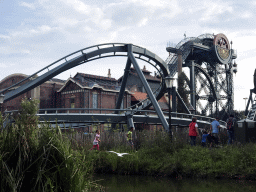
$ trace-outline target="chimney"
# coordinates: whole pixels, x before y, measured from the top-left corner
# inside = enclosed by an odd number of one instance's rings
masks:
[[[146,70],[146,68],[144,64],[143,70]]]
[[[108,68],[108,78],[111,78],[110,68],[109,70]]]

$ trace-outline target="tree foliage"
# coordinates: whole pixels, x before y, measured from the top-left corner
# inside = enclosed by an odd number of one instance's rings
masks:
[[[186,82],[187,77],[185,73],[183,72],[182,71],[178,77],[178,90],[177,90],[184,102],[187,106],[189,106],[189,102],[188,95],[186,88],[187,85]],[[186,113],[186,112],[183,108],[182,102],[178,101],[177,110],[177,112],[182,113]]]

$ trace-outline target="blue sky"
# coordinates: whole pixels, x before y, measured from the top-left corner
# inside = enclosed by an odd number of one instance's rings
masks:
[[[235,109],[244,109],[244,97],[249,97],[249,89],[253,88],[253,74],[256,67],[256,24],[255,20],[256,14],[256,1],[217,1],[159,0],[70,0],[0,0],[0,79],[14,73],[23,73],[29,75],[33,73],[66,55],[83,48],[98,44],[115,42],[130,43],[146,48],[155,53],[164,60],[169,56],[165,49],[168,42],[177,43],[182,40],[185,32],[188,37],[196,37],[205,33],[224,33],[233,44],[233,48],[237,49],[238,57],[236,61],[238,65],[238,72],[234,78],[235,88]],[[74,76],[76,72],[80,72],[106,76],[108,67],[111,69],[112,77],[118,78],[122,75],[126,59],[114,59],[100,60],[77,67],[58,76],[62,79],[67,79],[70,75]]]

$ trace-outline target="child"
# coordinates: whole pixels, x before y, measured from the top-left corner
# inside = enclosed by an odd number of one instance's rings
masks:
[[[128,131],[127,136],[127,138],[128,144],[132,146],[132,150],[134,146],[132,139],[133,126],[132,128],[131,126],[130,131]]]
[[[204,130],[203,132],[201,144],[204,148],[206,145],[206,139],[210,140],[208,138],[210,131],[208,134],[206,130]]]
[[[99,140],[100,136],[100,131],[98,130],[96,130],[96,134],[95,138],[93,142],[93,148],[92,146],[91,150],[95,148],[96,146],[97,148],[98,152],[99,150],[99,143],[97,142],[100,142],[100,138]]]

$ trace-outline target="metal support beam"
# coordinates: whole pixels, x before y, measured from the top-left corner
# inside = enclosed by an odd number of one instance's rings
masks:
[[[164,128],[169,132],[169,126],[167,122],[159,105],[156,99],[153,94],[151,89],[148,84],[148,83],[141,70],[132,52],[132,44],[128,44],[128,57],[131,61],[132,62],[135,69],[146,91],[148,95],[148,96],[152,103],[161,121]]]
[[[196,100],[195,95],[196,97],[195,81],[195,67],[194,60],[191,60],[190,63],[189,68],[190,66],[190,99],[191,105],[192,105],[195,110],[196,108]]]
[[[128,58],[127,60],[126,67],[124,71],[124,76],[123,74],[122,82],[120,90],[117,101],[116,105],[116,109],[120,109],[121,105],[124,95],[126,85],[130,69],[131,65],[131,60]],[[120,111],[115,111],[115,114],[118,114],[119,112]]]
[[[176,91],[176,87],[172,87],[172,112],[177,113],[177,106]]]
[[[218,68],[217,67],[217,63],[215,66],[215,72],[214,70],[215,75],[214,82],[216,92],[218,89],[218,76],[217,72]],[[215,104],[215,117],[218,117],[219,116],[219,112],[217,111],[219,111],[218,104],[219,106],[219,101],[220,100],[216,99]],[[228,103],[230,100],[229,95],[228,97]]]
[[[179,101],[180,102],[181,102],[183,109],[186,110],[187,113],[190,114],[191,114],[190,110],[189,109],[186,105],[182,98],[181,97],[177,91],[176,94],[176,95]]]
[[[134,127],[133,118],[133,116],[132,115],[128,115],[127,118],[127,125],[129,130],[131,127]]]
[[[248,114],[248,111],[250,103],[254,104],[253,103],[252,94],[254,91],[254,89],[250,89],[250,95],[248,100],[247,103],[245,111],[245,116],[249,115]]]
[[[182,65],[183,61],[182,56],[182,51],[178,50],[180,51],[177,51],[178,63],[178,67],[177,68],[178,72],[178,76],[181,74],[182,70]]]

